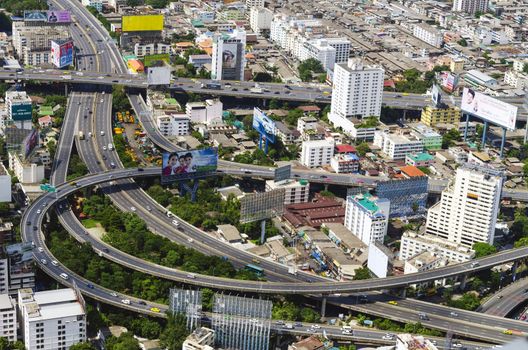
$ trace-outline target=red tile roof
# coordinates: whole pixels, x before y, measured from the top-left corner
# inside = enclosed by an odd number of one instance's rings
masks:
[[[342,145],[337,145],[335,146],[337,153],[356,153],[356,150],[354,146],[345,144],[340,144]]]
[[[425,172],[424,174],[421,170],[414,166],[404,166],[399,169],[408,176],[411,177],[418,177],[425,176]]]

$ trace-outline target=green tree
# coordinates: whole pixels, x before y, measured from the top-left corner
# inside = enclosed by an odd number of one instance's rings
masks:
[[[528,246],[528,237],[524,237],[514,242],[514,248],[519,248]]]
[[[482,257],[496,253],[497,250],[495,246],[489,244],[484,242],[477,242],[473,244],[472,248],[475,252],[475,258],[479,258]]]
[[[73,350],[96,350],[98,349],[91,344],[91,343],[82,342],[73,345],[68,349]]]
[[[355,270],[355,274],[353,278],[353,280],[363,280],[372,278],[371,274],[369,269],[365,267],[361,268],[359,268]]]
[[[357,350],[356,345],[352,344],[348,344],[350,345],[344,345],[339,347],[339,350]]]
[[[271,99],[269,103],[269,108],[272,109],[279,109],[280,107],[279,101],[276,99]]]
[[[476,294],[476,293],[472,292],[468,292],[463,294],[461,298],[455,300],[451,299],[447,301],[449,306],[472,311],[476,309],[480,306],[480,300]]]
[[[456,42],[458,43],[458,44],[463,47],[467,47],[468,45],[467,40],[463,38],[462,38]]]
[[[525,63],[523,67],[523,71],[524,73],[528,73],[528,63]]]
[[[172,314],[168,314],[168,322],[165,328],[160,336],[160,344],[164,347],[169,350],[180,350],[182,347],[184,341],[189,333],[186,327],[186,319],[184,315],[178,314],[174,315]]]
[[[118,337],[110,337],[106,342],[106,348],[109,350],[140,350],[141,348],[138,340],[134,338],[132,333],[127,332],[122,334]]]
[[[456,141],[460,141],[461,139],[461,135],[458,129],[451,129],[442,136],[442,149],[446,149],[452,146],[455,142]]]
[[[10,204],[7,202],[0,202],[0,213],[2,216],[6,216],[9,213],[10,209]]]
[[[370,152],[370,148],[367,142],[361,142],[360,144],[356,146],[356,151],[358,155],[362,157],[366,155],[366,153]]]
[[[266,72],[256,72],[253,77],[253,81],[258,82],[272,82],[273,78],[271,74]]]

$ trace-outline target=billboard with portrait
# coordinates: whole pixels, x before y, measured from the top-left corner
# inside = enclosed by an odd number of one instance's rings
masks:
[[[73,54],[74,48],[73,41],[69,40],[70,41],[52,41],[51,50],[51,54],[52,62],[56,67],[61,68],[66,67],[73,64]]]
[[[27,158],[38,144],[38,142],[39,134],[37,129],[33,129],[30,134],[26,137],[23,143],[24,151],[24,157]]]
[[[274,121],[258,108],[254,107],[253,121],[252,124],[253,128],[257,131],[270,142],[273,143],[275,142],[275,132],[276,126]]]
[[[238,46],[237,48],[238,43],[224,43],[222,49],[222,66],[223,68],[232,69],[236,68],[237,56],[237,52]]]
[[[461,110],[466,113],[470,114],[492,123],[506,128],[510,130],[514,130],[517,116],[517,107],[471,89],[466,87],[464,88],[461,103]]]
[[[47,11],[47,22],[50,23],[70,23],[71,21],[71,15],[69,11]]]
[[[185,180],[200,178],[212,175],[216,173],[218,160],[218,152],[217,148],[205,148],[207,149],[193,150],[188,150],[176,152],[165,152],[162,157],[162,166],[161,183],[169,183],[174,181]]]
[[[439,87],[435,84],[434,84],[432,88],[432,101],[435,106],[437,106],[440,104],[441,100],[441,96]]]

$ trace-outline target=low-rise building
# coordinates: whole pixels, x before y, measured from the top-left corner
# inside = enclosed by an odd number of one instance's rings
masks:
[[[352,153],[346,154],[335,154],[331,159],[330,165],[333,170],[337,173],[355,173],[359,172],[360,163],[359,158],[356,154]]]
[[[9,169],[13,171],[15,175],[21,183],[40,183],[45,177],[45,170],[44,165],[40,164],[27,162],[21,158],[22,156],[14,152],[9,152]]]
[[[231,243],[241,243],[243,240],[241,235],[237,228],[234,226],[229,224],[225,224],[223,225],[217,225],[217,231],[221,238],[225,240],[226,242]]]
[[[299,118],[297,121],[297,130],[302,134],[309,130],[313,130],[317,128],[318,123],[318,119],[314,117],[310,116],[306,116]]]
[[[216,123],[221,123],[222,121],[223,103],[218,99],[209,99],[202,102],[188,102],[186,106],[186,113],[192,123],[196,123],[209,125]]]
[[[364,243],[355,235],[341,223],[323,223],[322,228],[328,230],[328,236],[338,247],[342,248],[345,252],[354,256],[358,256],[365,252],[368,246]]]
[[[322,350],[326,349],[326,347],[322,341],[316,336],[311,336],[309,337],[294,343],[288,346],[288,350]]]
[[[399,134],[392,134],[386,131],[376,131],[374,139],[374,145],[378,146],[387,157],[393,160],[403,160],[409,154],[422,152],[424,148],[423,140],[413,139],[409,135]]]
[[[11,193],[11,177],[4,165],[0,161],[0,203],[3,202],[11,202],[12,198]]]
[[[18,292],[18,303],[21,318],[20,323],[22,338],[27,349],[67,349],[74,344],[81,342],[86,341],[86,313],[83,299],[80,293],[76,293],[73,289],[62,289],[39,292],[34,292],[30,289],[20,289]]]
[[[139,58],[142,58],[146,56],[162,54],[171,54],[171,45],[162,43],[147,43],[149,44],[136,43],[134,46],[134,55]]]
[[[189,63],[191,64],[198,70],[205,66],[210,66],[212,62],[212,57],[206,54],[199,54],[195,55],[189,55]]]
[[[528,85],[528,74],[511,70],[510,70],[505,73],[504,78],[504,83],[518,89],[525,89]]]
[[[456,243],[452,243],[440,237],[428,234],[419,234],[411,231],[407,231],[401,236],[400,253],[400,260],[406,260],[424,251],[434,252],[440,257],[449,259],[450,262],[464,262],[470,260],[474,257],[474,252],[469,248]]]
[[[187,337],[182,346],[182,350],[214,350],[214,342],[215,334],[214,330],[205,327],[201,327],[196,329]]]
[[[277,182],[273,180],[266,180],[266,191],[270,191],[281,188],[285,188],[285,193],[284,204],[288,205],[289,204],[303,203],[308,202],[310,185],[308,181],[304,180],[285,180]]]
[[[277,136],[285,145],[289,145],[294,143],[298,141],[301,135],[299,131],[293,128],[288,127],[287,125],[279,121],[275,121],[275,136]]]
[[[261,34],[266,31],[270,30],[272,19],[273,21],[273,11],[269,9],[262,7],[252,7],[250,10],[249,20],[251,29],[257,34]]]
[[[442,136],[437,132],[431,128],[419,123],[419,124],[413,126],[413,131],[412,133],[417,139],[422,141],[426,150],[440,150],[442,147]]]
[[[396,337],[396,345],[395,350],[439,350],[430,340],[426,339],[422,336],[417,336],[409,334],[398,334]]]
[[[189,134],[190,126],[189,128],[190,121],[190,117],[186,114],[172,114],[170,115],[162,114],[156,116],[156,122],[159,129],[162,135],[167,136],[180,136]]]
[[[417,254],[406,260],[404,264],[404,274],[407,274],[421,272],[442,267],[447,265],[448,261],[447,259],[433,252],[428,251],[424,251]]]
[[[461,110],[457,107],[449,107],[447,106],[443,107],[439,107],[427,106],[422,110],[421,117],[421,122],[427,126],[434,127],[438,124],[454,124],[458,125],[460,121],[461,115]]]
[[[334,153],[334,139],[323,139],[325,140],[305,141],[302,144],[301,158],[300,160],[301,164],[311,168],[315,167],[319,167],[329,165],[332,157]]]
[[[409,165],[417,167],[427,167],[433,164],[434,164],[434,157],[428,153],[418,153],[416,154],[408,154],[406,157],[406,164]]]
[[[435,47],[440,48],[443,43],[443,34],[437,29],[431,26],[424,23],[420,23],[415,25],[413,31],[413,35],[417,38]]]
[[[464,76],[464,80],[470,84],[476,86],[489,87],[493,87],[498,85],[497,79],[494,78],[480,71],[476,70],[469,70]]]

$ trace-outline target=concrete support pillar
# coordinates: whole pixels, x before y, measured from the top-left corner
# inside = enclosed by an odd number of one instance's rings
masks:
[[[327,300],[325,295],[324,294],[321,300],[321,318],[325,318],[326,306],[326,304]]]
[[[515,261],[513,264],[512,269],[512,281],[515,281],[516,279],[516,273],[519,265],[519,261]]]
[[[403,287],[401,290],[401,296],[402,298],[406,298],[406,295],[407,291],[406,287]]]
[[[65,96],[68,96],[68,84],[64,84],[65,94]]]
[[[466,274],[465,274],[461,276],[460,285],[460,289],[463,290],[466,288],[468,275]]]
[[[327,191],[328,191],[328,185],[326,182],[324,185],[324,190]]]

